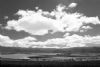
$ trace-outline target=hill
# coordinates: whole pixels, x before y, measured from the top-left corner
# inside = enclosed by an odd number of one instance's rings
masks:
[[[25,54],[30,53],[100,53],[100,47],[80,47],[68,48],[64,49],[66,48],[62,49],[48,48],[27,48],[13,47],[4,47],[0,46],[0,53],[4,54],[8,54],[8,53],[12,54],[17,53],[27,53]]]

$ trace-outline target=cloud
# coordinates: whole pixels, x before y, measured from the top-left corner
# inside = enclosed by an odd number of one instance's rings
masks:
[[[80,16],[80,21],[86,24],[90,24],[89,23],[96,25],[96,24],[100,24],[100,21],[98,16],[94,17],[90,17],[82,16],[81,18]]]
[[[54,32],[59,31],[63,31],[62,28],[58,28],[61,27],[61,23],[60,25],[59,21],[54,20],[50,18],[45,17],[41,15],[41,12],[37,13],[39,12],[35,13],[31,11],[27,11],[29,12],[25,11],[22,10],[18,12],[18,15],[22,14],[21,15],[22,17],[18,20],[12,20],[7,22],[7,25],[9,25],[5,28],[10,29],[15,29],[16,31],[20,31],[24,30],[24,31],[29,33],[33,35],[43,35],[48,33],[48,30],[52,30]]]
[[[26,37],[22,39],[14,40],[9,38],[8,36],[0,35],[0,46],[11,47],[27,47],[27,44],[33,41],[35,41],[37,40],[33,37],[28,36],[30,37]]]
[[[7,36],[0,35],[0,45],[2,46],[23,47],[30,48],[28,47],[35,48],[66,48],[77,47],[92,46],[87,44],[99,44],[95,46],[99,46],[100,42],[100,36],[80,36],[76,34],[72,35],[70,35],[70,32],[86,32],[83,30],[88,30],[93,28],[88,25],[90,24],[94,24],[92,25],[100,24],[100,21],[98,17],[97,16],[95,17],[88,17],[84,15],[81,13],[76,13],[78,12],[72,13],[70,13],[66,12],[67,9],[72,8],[77,6],[77,4],[75,3],[71,3],[67,8],[66,6],[59,4],[61,5],[59,5],[52,11],[51,12],[47,11],[42,11],[44,10],[37,8],[39,7],[36,7],[36,11],[34,10],[20,10],[15,14],[20,16],[18,20],[10,20],[7,22],[7,26],[5,26],[5,29],[12,30],[12,29],[18,31],[24,31],[32,35],[40,35],[42,36],[49,33],[49,30],[53,31],[51,32],[52,34],[56,32],[60,32],[65,33],[63,37],[64,38],[56,38],[48,39],[45,41],[37,41],[37,39],[33,37],[26,37],[21,39],[13,40],[11,39]]]
[[[63,5],[61,5],[61,4],[57,6],[55,10],[54,8],[54,10],[50,12],[46,11],[42,11],[44,10],[38,8],[37,11],[33,10],[34,11],[30,10],[20,10],[15,14],[20,16],[18,20],[10,20],[7,22],[7,26],[5,28],[10,30],[13,29],[17,31],[24,31],[30,33],[32,35],[43,35],[48,34],[48,31],[51,30],[53,31],[50,33],[61,32],[74,32],[72,31],[76,32],[80,31],[80,28],[85,25],[88,24],[100,24],[99,18],[97,17],[89,17],[82,15],[84,14],[79,13],[75,12],[77,13],[68,13],[64,10],[70,7],[67,7]],[[75,3],[72,3],[69,5],[71,8],[74,4],[75,7]],[[70,6],[71,4],[73,5],[71,6]],[[54,17],[56,18],[53,18]]]
[[[76,47],[80,47],[84,45],[81,45],[81,41],[78,45],[78,42],[77,45],[75,41],[76,41],[79,40],[73,37],[77,37],[75,35],[71,36],[69,36],[66,38],[57,38],[49,39],[43,42],[42,41],[38,41],[33,37],[29,37],[31,36],[20,39],[14,40],[11,39],[7,36],[0,35],[0,46],[11,47],[16,47],[29,48],[29,47],[32,48],[65,48]],[[73,40],[74,41],[71,40],[72,38]],[[75,39],[76,39],[77,40],[75,40]],[[71,46],[71,44],[72,44],[72,45]]]
[[[8,19],[9,17],[8,16],[4,16],[4,19]]]
[[[92,27],[88,26],[84,26],[81,28],[86,29],[92,29]]]
[[[86,43],[99,44],[100,44],[100,36],[92,36],[94,37],[90,36],[85,36],[85,41]],[[95,46],[95,45],[94,44],[94,46]],[[99,45],[99,46],[100,46],[100,45]]]
[[[72,3],[67,7],[72,8],[73,8],[77,6],[77,3]]]
[[[49,39],[45,41],[37,41],[37,39],[33,37],[29,37],[31,36],[27,37],[21,39],[13,40],[8,37],[9,36],[0,35],[0,46],[9,47],[15,47],[30,48],[66,48],[81,47],[91,47],[96,46],[96,47],[100,46],[99,43],[100,45],[100,36],[80,36],[76,34],[70,36],[66,36],[62,38],[57,38]]]
[[[21,39],[13,40],[13,43],[12,43],[14,47],[26,47],[27,48],[31,46],[32,44],[30,43],[37,41],[37,39],[33,37],[28,36],[28,37],[23,38]]]
[[[13,40],[12,40],[7,36],[0,35],[0,44],[1,46],[12,47],[12,45],[11,45],[13,42]]]
[[[87,25],[88,26],[82,26],[80,32],[86,32],[87,30],[94,29],[92,27]]]

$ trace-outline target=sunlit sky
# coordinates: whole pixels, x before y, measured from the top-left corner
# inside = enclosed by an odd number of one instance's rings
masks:
[[[100,7],[100,0],[0,0],[0,46],[10,47],[14,47],[39,48],[62,48],[79,47],[85,47],[100,46]]]

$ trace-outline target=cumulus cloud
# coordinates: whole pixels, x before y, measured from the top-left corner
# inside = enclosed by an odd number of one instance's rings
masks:
[[[8,16],[4,16],[4,19],[8,19],[9,17]]]
[[[42,35],[40,36],[47,34],[48,34],[49,30],[53,31],[51,32],[52,34],[56,32],[60,32],[65,33],[63,37],[64,38],[55,38],[49,39],[45,41],[37,41],[37,39],[33,37],[26,37],[21,39],[13,40],[11,39],[7,36],[0,35],[0,45],[2,46],[23,47],[30,48],[28,47],[35,48],[66,48],[75,47],[79,47],[90,46],[88,45],[89,43],[98,44],[97,46],[99,46],[100,42],[100,36],[92,36],[94,37],[88,36],[80,36],[76,34],[72,35],[70,35],[70,32],[79,32],[79,31],[83,32],[85,31],[80,29],[82,29],[89,30],[87,29],[91,29],[93,28],[88,25],[91,24],[95,24],[93,25],[100,24],[100,21],[98,17],[88,17],[83,15],[83,14],[75,12],[76,13],[70,13],[66,12],[66,9],[72,8],[77,6],[77,4],[76,3],[72,3],[67,7],[61,4],[57,6],[54,10],[50,12],[48,11],[44,11],[38,7],[36,7],[36,11],[34,10],[20,10],[15,14],[20,16],[18,20],[10,20],[7,22],[7,26],[5,26],[5,29],[12,30],[12,29],[18,31],[24,31],[31,34],[32,35]]]
[[[73,8],[77,6],[77,3],[72,3],[67,7]]]
[[[6,46],[11,47],[13,46],[11,45],[13,42],[13,40],[12,40],[7,36],[0,35],[0,45],[3,46],[4,46],[8,47]]]
[[[80,47],[87,47],[98,46],[96,47],[100,46],[99,43],[100,45],[100,36],[80,36],[76,34],[75,34],[71,36],[66,36],[62,38],[57,38],[49,39],[43,42],[44,41],[36,41],[38,40],[33,37],[29,37],[31,36],[20,39],[14,40],[11,39],[7,36],[0,35],[0,46],[9,47],[15,47],[30,48],[65,48]]]
[[[65,48],[76,47],[80,47],[84,46],[80,44],[82,43],[79,41],[80,43],[76,42],[78,39],[76,39],[77,37],[75,35],[64,38],[59,38],[49,39],[43,42],[41,41],[35,41],[37,40],[33,37],[26,37],[21,39],[13,40],[11,39],[7,36],[0,35],[0,46],[11,47],[21,47],[30,48],[28,47],[35,48]]]
[[[35,13],[31,11],[25,12],[27,11],[22,11],[20,12],[19,10],[18,14],[20,15],[21,13],[22,15],[21,19],[17,20],[12,20],[7,22],[7,25],[9,25],[5,28],[10,29],[16,29],[14,30],[19,31],[24,30],[24,31],[29,33],[33,35],[43,35],[48,33],[48,30],[52,30],[54,32],[59,31],[63,31],[61,27],[62,27],[60,22],[52,19],[50,18],[45,17],[40,14],[40,12],[38,13],[39,12]]]
[[[86,29],[92,29],[92,27],[88,26],[84,26],[81,28]]]
[[[35,41],[37,40],[33,37],[28,36],[30,37],[26,37],[22,39],[14,40],[9,38],[8,36],[0,35],[0,46],[11,47],[28,47],[26,45],[31,42]]]
[[[70,8],[63,5],[61,5],[61,4],[57,6],[57,8],[50,12],[48,11],[43,11],[43,10],[38,8],[37,11],[27,10],[19,10],[16,14],[20,16],[18,20],[10,20],[7,22],[7,26],[4,28],[11,30],[9,29],[13,29],[17,31],[22,31],[22,30],[31,34],[32,35],[43,35],[48,34],[48,30],[52,30],[51,34],[52,33],[59,32],[72,32],[72,31],[76,32],[80,30],[80,27],[90,23],[93,24],[100,24],[99,18],[97,17],[87,17],[80,13],[68,13],[63,9]],[[74,5],[76,3],[72,3],[72,5]],[[73,6],[70,6],[71,4],[69,6],[71,7]],[[51,18],[54,17],[56,18]]]
[[[100,44],[100,36],[99,35],[97,36],[92,36],[94,37],[90,36],[85,36],[84,40],[86,41],[84,42],[95,44]],[[94,46],[95,46],[95,45],[94,44]]]
[[[84,16],[80,18],[81,22],[83,22],[87,24],[91,23],[92,24],[96,24],[94,25],[99,24],[100,24],[100,21],[98,16],[94,17],[88,17]]]
[[[82,26],[80,32],[86,32],[87,30],[94,29],[90,26]]]

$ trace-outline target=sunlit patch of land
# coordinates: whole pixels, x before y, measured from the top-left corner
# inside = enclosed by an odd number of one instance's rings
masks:
[[[9,58],[8,55],[4,55],[1,56],[0,60],[2,65],[7,65],[8,66],[9,65],[13,67],[14,66],[18,65],[21,66],[19,65],[23,66],[27,66],[25,65],[30,66],[31,64],[31,66],[35,65],[38,66],[36,65],[41,66],[51,66],[49,65],[58,66],[62,65],[60,66],[65,65],[63,66],[67,65],[65,66],[71,66],[69,65],[74,66],[76,65],[81,66],[85,66],[83,65],[88,66],[86,65],[91,66],[100,65],[99,61],[100,63],[100,56],[96,55],[98,56],[89,56],[86,54],[88,56],[81,56],[83,55],[80,56],[77,54],[78,55],[74,54],[67,55],[61,54],[55,54],[57,55],[47,53],[43,53],[37,54],[38,53],[34,53],[32,54],[16,54],[14,55],[10,54],[9,56],[12,56]]]
[[[87,61],[96,60],[100,60],[100,53],[96,54],[98,53],[92,53],[86,54],[88,53],[84,54],[86,53],[82,54],[77,54],[79,53],[75,54],[74,53],[67,55],[69,54],[65,54],[61,53],[63,54],[59,53],[34,53],[30,54],[10,54],[6,55],[8,54],[4,55],[0,55],[1,59],[0,60],[22,60],[35,61]]]

